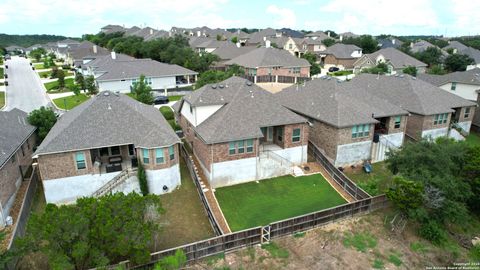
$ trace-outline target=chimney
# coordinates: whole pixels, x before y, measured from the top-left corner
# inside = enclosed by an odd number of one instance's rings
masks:
[[[150,35],[153,35],[153,29],[150,29]]]
[[[92,53],[97,54],[97,45],[93,45],[93,49],[92,47],[93,51],[94,52]]]
[[[111,58],[114,60],[116,60],[116,55],[115,51],[112,51],[111,54]]]
[[[410,47],[413,48],[414,44],[413,42],[410,42]]]
[[[197,31],[197,36],[200,37],[201,35],[201,31]]]
[[[328,37],[330,37],[331,33],[330,35],[330,31],[327,32]]]
[[[263,40],[264,41],[266,41],[266,37],[264,35]]]
[[[239,49],[241,46],[240,42],[237,42],[236,45]]]
[[[395,38],[392,39],[392,43],[394,46],[396,41]]]
[[[340,42],[344,41],[343,40],[343,36],[341,34],[340,38]]]
[[[270,48],[271,44],[270,40],[266,40],[265,42],[265,46],[266,48]]]

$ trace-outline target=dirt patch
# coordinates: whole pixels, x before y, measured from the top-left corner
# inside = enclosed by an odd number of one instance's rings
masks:
[[[278,247],[285,250],[288,254],[287,258],[276,257],[259,246],[252,247],[226,254],[224,259],[218,260],[212,265],[208,265],[203,261],[192,266],[193,269],[209,269],[227,267],[231,269],[350,269],[373,269],[377,267],[385,269],[424,269],[428,266],[445,266],[455,262],[467,262],[466,250],[461,250],[461,254],[454,259],[449,251],[432,245],[419,239],[414,232],[415,228],[409,228],[400,235],[391,232],[385,224],[385,212],[378,212],[357,218],[350,219],[330,224],[307,232],[298,236],[289,236],[273,240]],[[412,248],[412,245],[423,246],[422,250]],[[370,243],[362,247],[362,241],[366,239]],[[346,239],[351,235],[351,242],[347,243]]]

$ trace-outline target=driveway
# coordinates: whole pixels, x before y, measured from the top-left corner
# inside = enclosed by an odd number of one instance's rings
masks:
[[[20,109],[28,113],[42,106],[52,106],[38,75],[32,69],[29,64],[30,63],[28,59],[17,57],[12,57],[12,59],[5,62],[4,65],[8,65],[9,68],[4,70],[8,76],[9,86],[6,87],[6,106],[3,110],[8,111],[14,108]]]

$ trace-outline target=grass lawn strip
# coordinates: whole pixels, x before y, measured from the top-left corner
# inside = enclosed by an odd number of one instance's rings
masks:
[[[0,109],[4,107],[5,105],[5,97],[6,99],[5,95],[5,92],[0,92]]]
[[[469,135],[467,136],[465,141],[468,145],[473,146],[480,146],[480,134],[479,134],[475,132],[471,131]]]
[[[231,229],[236,231],[268,224],[272,222],[310,213],[347,203],[331,186],[320,174],[300,177],[285,176],[253,182],[226,187],[217,188],[215,194],[225,217],[227,220]]]
[[[58,80],[57,80],[43,84],[45,85],[45,87],[49,93],[54,93],[51,91],[57,90],[59,89]],[[69,88],[60,92],[66,92],[70,91],[70,89],[74,84],[74,79],[72,78],[68,78],[66,79],[65,80],[65,88]],[[57,92],[59,92],[58,90]]]
[[[85,94],[79,94],[78,96],[72,95],[74,96],[63,97],[55,99],[53,101],[58,108],[65,110],[70,110],[75,107],[79,105],[89,99]],[[65,108],[65,104],[66,102],[66,106]]]

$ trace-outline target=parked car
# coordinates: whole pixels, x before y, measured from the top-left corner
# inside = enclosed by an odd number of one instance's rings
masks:
[[[5,65],[5,69],[8,69],[8,65]]]
[[[337,67],[331,67],[327,70],[330,72],[334,72],[339,71],[339,68]]]
[[[32,70],[35,70],[35,68],[36,67],[32,66]]]
[[[187,84],[187,80],[184,78],[180,79],[177,79],[176,84]]]
[[[4,57],[5,60],[10,60],[11,58],[12,57],[8,54],[7,53]]]
[[[8,74],[4,74],[4,78],[7,79],[8,78]]]
[[[8,81],[6,81],[4,82],[5,86],[8,86],[9,85]]]
[[[167,96],[156,96],[154,99],[154,103],[155,105],[162,104],[166,104],[170,101],[169,100]]]

